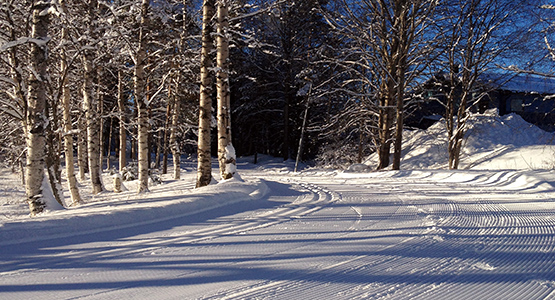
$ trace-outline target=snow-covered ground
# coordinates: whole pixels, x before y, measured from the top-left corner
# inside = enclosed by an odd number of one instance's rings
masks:
[[[540,131],[514,115],[502,117],[492,115],[472,118],[471,134],[464,147],[461,170],[446,171],[445,136],[440,124],[425,131],[407,132],[402,171],[348,172],[310,168],[293,174],[291,163],[265,157],[256,166],[247,158],[239,160],[238,170],[243,178],[192,190],[195,176],[192,162],[184,162],[182,181],[166,180],[163,185],[151,186],[151,193],[137,195],[132,183],[126,183],[129,191],[118,194],[108,192],[92,197],[85,186],[81,189],[88,203],[67,210],[51,212],[29,219],[19,178],[7,171],[0,173],[0,299],[401,299],[555,299],[555,171],[555,135]],[[370,157],[367,164],[372,165],[375,158]]]

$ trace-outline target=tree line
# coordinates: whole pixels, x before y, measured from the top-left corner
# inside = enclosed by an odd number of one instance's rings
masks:
[[[41,213],[46,207],[44,189],[50,189],[58,202],[76,205],[82,202],[77,182],[89,181],[93,194],[104,191],[101,178],[103,167],[121,173],[131,173],[135,166],[139,192],[148,192],[148,182],[155,168],[166,174],[173,164],[173,178],[179,179],[182,153],[196,154],[198,161],[197,187],[205,186],[212,180],[211,157],[217,156],[221,179],[234,177],[236,154],[244,155],[268,154],[298,161],[309,159],[326,164],[360,163],[365,155],[375,152],[379,155],[378,169],[400,169],[404,117],[423,100],[414,93],[427,77],[441,72],[446,79],[438,89],[447,100],[443,103],[449,139],[449,168],[457,168],[469,114],[485,94],[476,88],[480,75],[486,72],[505,69],[546,73],[552,51],[548,38],[552,23],[550,7],[533,1],[479,0],[304,0],[158,0],[3,0],[0,5],[0,99],[1,127],[6,134],[0,138],[0,157],[7,164],[24,169],[24,182],[31,214]],[[63,184],[70,192],[70,201],[63,201]]]

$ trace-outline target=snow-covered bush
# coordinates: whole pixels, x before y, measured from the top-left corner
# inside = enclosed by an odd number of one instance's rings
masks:
[[[130,181],[137,180],[138,178],[138,166],[137,162],[130,162],[127,166],[122,169],[122,173],[121,176],[124,182],[125,181]],[[150,168],[149,171],[149,176],[150,182],[154,185],[158,185],[162,183],[162,179],[158,169],[154,168]]]
[[[334,168],[345,169],[349,166],[356,163],[359,155],[358,142],[356,141],[338,141],[340,142],[330,143],[320,148],[319,152],[316,158],[316,165],[320,167],[329,167]],[[368,147],[364,147],[363,157],[362,155],[363,161],[370,153]]]
[[[122,173],[121,175],[123,180],[126,181],[132,181],[137,179],[138,177],[138,166],[136,162],[130,162],[129,164],[122,169]]]
[[[150,168],[152,169],[149,169],[149,184],[155,185],[159,185],[162,184],[162,180],[161,175],[158,169],[154,168]]]

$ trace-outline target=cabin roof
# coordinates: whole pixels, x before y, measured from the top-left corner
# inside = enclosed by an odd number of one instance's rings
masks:
[[[555,78],[546,77],[529,74],[509,74],[485,73],[480,76],[480,81],[489,85],[496,89],[514,92],[548,94],[555,94]]]

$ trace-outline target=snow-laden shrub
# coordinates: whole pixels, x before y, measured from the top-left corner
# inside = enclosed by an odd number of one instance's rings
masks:
[[[130,181],[137,180],[138,178],[138,165],[136,162],[132,162],[122,169],[122,174],[121,174],[123,181]],[[161,175],[158,169],[154,168],[150,168],[152,169],[149,169],[149,182],[154,185],[157,185],[162,184],[162,180]]]
[[[350,165],[346,170],[346,172],[360,173],[369,172],[372,170],[370,167],[364,164],[355,163],[355,164]]]
[[[157,169],[153,167],[150,169],[149,170],[149,182],[153,185],[158,185],[162,184],[162,180],[161,175],[158,169]]]
[[[123,180],[126,181],[132,181],[138,179],[138,164],[135,162],[130,162],[122,169],[122,173],[121,175]]]
[[[359,152],[358,146],[358,141],[347,141],[343,140],[336,142],[331,142],[324,146],[320,148],[319,152],[316,158],[316,165],[320,167],[345,169],[354,164],[357,163]],[[369,155],[369,147],[364,147],[363,151],[363,159]]]

